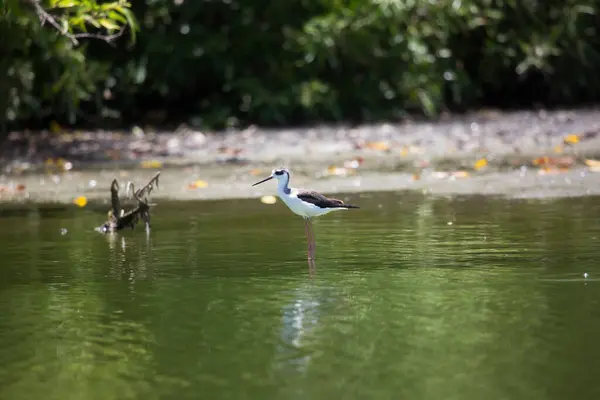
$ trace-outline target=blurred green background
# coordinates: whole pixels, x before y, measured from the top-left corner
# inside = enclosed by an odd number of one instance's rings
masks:
[[[205,128],[241,127],[253,124],[272,126],[336,121],[359,122],[400,118],[408,114],[434,117],[442,111],[459,111],[481,107],[579,106],[600,100],[600,40],[598,36],[600,1],[594,0],[402,0],[299,0],[279,1],[251,0],[150,0],[97,2],[93,0],[0,0],[0,127],[14,129],[47,127],[51,121],[81,127],[122,127],[135,122],[167,126],[183,122]],[[74,42],[70,36],[86,32],[109,34],[128,24],[123,35],[110,42],[88,38]],[[47,23],[41,24],[37,4],[56,18],[64,33]]]

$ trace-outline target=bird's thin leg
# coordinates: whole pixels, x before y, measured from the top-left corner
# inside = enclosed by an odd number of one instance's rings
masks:
[[[315,259],[316,249],[316,243],[312,221],[309,217],[308,222],[308,223],[310,234],[310,238],[311,246],[310,244],[311,252],[311,253],[309,257],[314,260]]]
[[[311,244],[309,231],[308,224],[308,219],[304,217],[305,231],[307,238],[308,249],[307,254],[308,252],[308,257],[310,260],[311,248]]]

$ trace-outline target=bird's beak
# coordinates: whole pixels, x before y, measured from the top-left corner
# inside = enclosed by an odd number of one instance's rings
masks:
[[[256,186],[257,185],[265,182],[269,180],[273,179],[273,176],[270,176],[258,182],[253,184],[252,186]]]

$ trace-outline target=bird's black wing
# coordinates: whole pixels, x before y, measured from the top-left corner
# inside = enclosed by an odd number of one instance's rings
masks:
[[[346,204],[341,200],[327,197],[317,192],[310,190],[298,190],[297,197],[303,201],[313,204],[320,208],[359,208],[356,206]]]

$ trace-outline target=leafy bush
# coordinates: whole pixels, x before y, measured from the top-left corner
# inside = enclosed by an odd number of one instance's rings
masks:
[[[62,119],[72,123],[76,122],[79,106],[92,100],[96,90],[96,84],[108,75],[108,66],[86,60],[86,45],[79,42],[85,39],[100,39],[107,43],[117,39],[128,25],[130,34],[135,35],[137,25],[128,3],[122,0],[99,4],[92,0],[52,0],[45,2],[34,0],[6,0],[0,8],[0,35],[6,39],[0,42],[0,52],[5,55],[0,60],[0,72],[4,78],[0,83],[0,122],[13,121],[21,123],[47,117]]]
[[[594,0],[462,0],[419,1],[415,0],[300,0],[289,2],[222,0],[141,0],[132,3],[132,13],[141,26],[134,45],[121,37],[110,46],[103,41],[88,40],[76,46],[62,33],[40,25],[35,12],[12,13],[13,4],[0,15],[0,34],[10,38],[0,49],[10,56],[0,59],[0,71],[10,78],[0,84],[0,115],[20,126],[56,119],[62,122],[118,125],[141,120],[159,123],[186,121],[212,127],[257,123],[269,125],[338,120],[367,120],[398,118],[412,111],[435,117],[443,109],[458,110],[482,105],[515,106],[580,104],[600,100],[600,42],[598,35],[600,4]],[[74,15],[94,15],[99,9],[70,9],[69,26],[81,32],[87,25],[73,23]],[[135,23],[132,15],[111,20],[120,26]],[[99,27],[113,31],[116,27],[101,23]]]

